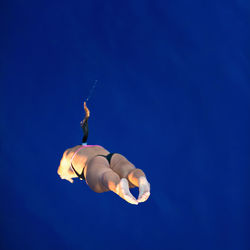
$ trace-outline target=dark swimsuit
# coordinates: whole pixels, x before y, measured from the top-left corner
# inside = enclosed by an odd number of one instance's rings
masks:
[[[78,176],[80,180],[85,180],[84,172],[84,168],[85,168],[86,164],[85,165],[80,175],[75,169],[72,163],[71,162],[71,167],[74,171],[77,176]],[[109,163],[110,164],[112,156],[114,155],[114,153],[110,153],[107,155],[97,155],[93,157],[101,156],[107,159]]]
[[[88,119],[81,121],[81,126],[83,130],[84,135],[82,139],[82,145],[87,144],[88,132]],[[80,175],[75,169],[72,163],[73,157],[72,158],[71,163],[71,167],[75,173],[79,178],[81,180],[85,180],[84,172],[84,168],[85,168],[86,164],[85,165]],[[112,156],[114,155],[114,153],[110,153],[107,155],[97,155],[93,157],[99,156],[103,156],[102,157],[106,158],[109,163],[110,164]]]

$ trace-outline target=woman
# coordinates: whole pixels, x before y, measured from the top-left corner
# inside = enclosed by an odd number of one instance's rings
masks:
[[[79,177],[82,180],[86,179],[86,182],[93,191],[100,193],[108,191],[112,191],[128,202],[136,205],[140,202],[143,202],[147,200],[150,194],[150,186],[143,171],[137,168],[123,156],[117,153],[111,153],[101,146],[97,145],[87,145],[88,131],[88,120],[90,113],[84,101],[84,107],[86,115],[84,119],[81,123],[83,129],[84,135],[82,140],[82,144],[66,150],[64,153],[57,171],[61,178],[73,183],[73,178]],[[138,186],[139,190],[138,200],[131,194],[129,188],[133,188]]]

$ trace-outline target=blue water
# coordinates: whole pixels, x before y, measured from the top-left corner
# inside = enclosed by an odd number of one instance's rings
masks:
[[[20,1],[14,0],[1,3],[0,82],[0,143],[1,193],[0,220],[1,233],[0,250],[24,249],[29,250],[59,249],[64,250],[75,249],[94,250],[98,249],[121,250],[129,249],[214,250],[250,250],[250,201],[249,197],[250,135],[250,96],[249,1],[212,0],[208,1],[131,1]],[[91,113],[89,143],[102,145],[112,152],[122,153],[139,168],[144,170],[151,184],[151,198],[137,207],[127,203],[111,192],[102,194],[93,193],[85,183],[77,180],[72,184],[59,178],[56,172],[64,149],[80,144],[82,135],[79,124],[84,115],[82,105],[96,79],[98,83],[89,103]]]

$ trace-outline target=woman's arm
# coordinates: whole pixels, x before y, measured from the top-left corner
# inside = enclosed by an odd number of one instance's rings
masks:
[[[86,104],[86,102],[84,102],[85,118],[81,122],[80,124],[83,130],[83,133],[82,144],[86,144],[87,143],[88,135],[88,120],[90,116],[90,112]]]

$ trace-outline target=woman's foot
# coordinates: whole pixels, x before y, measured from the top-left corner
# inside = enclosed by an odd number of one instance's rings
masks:
[[[150,185],[146,178],[146,177],[143,176],[139,178],[139,196],[137,200],[137,202],[144,202],[149,198],[150,194]]]
[[[128,202],[132,204],[133,204],[137,205],[138,203],[138,202],[135,198],[131,193],[129,189],[129,187],[128,180],[126,178],[122,178],[116,188],[116,194],[117,194],[122,198]]]

